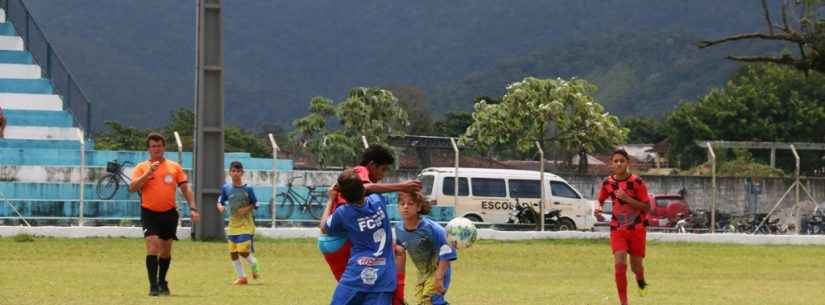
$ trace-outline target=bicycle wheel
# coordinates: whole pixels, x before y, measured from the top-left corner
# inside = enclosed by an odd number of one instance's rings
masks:
[[[109,200],[113,198],[117,192],[120,184],[119,181],[120,180],[117,175],[109,173],[100,178],[97,182],[96,188],[96,192],[99,199],[104,200]]]
[[[323,212],[325,208],[325,204],[321,203],[317,198],[313,196],[309,201],[307,204],[306,209],[308,209],[309,214],[313,217],[313,219],[319,220],[323,214]]]
[[[279,220],[287,220],[292,214],[295,207],[294,201],[288,196],[283,193],[277,195],[277,199],[275,203],[276,218]]]

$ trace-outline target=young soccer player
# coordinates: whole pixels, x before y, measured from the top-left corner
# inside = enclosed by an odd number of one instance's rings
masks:
[[[403,247],[411,258],[418,271],[418,279],[414,291],[417,305],[438,305],[449,304],[444,297],[450,284],[451,272],[450,263],[458,258],[456,250],[447,243],[446,232],[444,228],[424,215],[429,214],[431,207],[420,192],[412,193],[399,193],[398,202],[399,212],[403,221],[396,224],[396,243]],[[402,251],[397,260],[397,268],[400,273],[404,271],[406,256]]]
[[[321,231],[328,234],[345,235],[352,243],[351,254],[344,272],[336,288],[331,301],[332,305],[391,305],[396,287],[396,271],[391,228],[385,207],[387,203],[386,198],[375,193],[364,198],[365,190],[362,179],[352,170],[346,170],[338,178],[336,188],[347,203],[338,207],[333,214],[330,205],[326,208],[321,220]]]
[[[231,260],[237,275],[237,278],[233,284],[238,285],[243,285],[248,283],[243,266],[239,258],[242,257],[247,261],[251,268],[253,279],[258,279],[260,272],[260,266],[256,259],[253,255],[254,251],[253,239],[255,231],[255,226],[252,212],[257,206],[257,199],[252,188],[245,185],[242,180],[244,171],[241,163],[237,161],[233,161],[230,165],[230,176],[233,183],[228,183],[223,186],[218,200],[217,209],[222,215],[225,210],[225,205],[229,204],[229,220],[227,238]]]
[[[646,186],[640,178],[628,172],[629,158],[626,151],[620,149],[613,152],[611,156],[611,163],[613,174],[604,181],[598,196],[599,205],[594,212],[597,218],[603,213],[601,206],[609,196],[613,203],[610,238],[611,246],[614,256],[615,278],[620,304],[627,305],[627,281],[626,274],[628,253],[630,257],[631,268],[636,278],[640,296],[644,297],[647,293],[647,285],[644,275],[643,260],[645,256],[646,238],[646,218],[650,208],[650,201]]]
[[[372,145],[362,153],[359,165],[351,170],[359,177],[364,185],[366,194],[392,192],[412,192],[421,190],[421,182],[416,180],[405,181],[398,183],[380,183],[383,179],[387,170],[394,164],[395,160],[391,151],[380,145]],[[331,234],[321,234],[318,241],[318,245],[336,281],[340,279],[346,268],[351,252],[351,242],[344,237]],[[347,202],[333,187],[329,193],[329,200],[328,205],[332,214],[340,206]],[[404,273],[398,273],[398,289],[396,296],[396,304],[400,304],[403,299],[404,285]]]

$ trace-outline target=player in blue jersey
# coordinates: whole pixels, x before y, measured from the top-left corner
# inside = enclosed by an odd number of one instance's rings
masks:
[[[418,272],[418,278],[414,290],[415,304],[424,305],[443,305],[448,304],[445,295],[450,284],[451,274],[450,262],[457,259],[457,253],[455,248],[451,247],[448,243],[445,229],[440,225],[424,215],[429,214],[431,207],[420,192],[406,193],[399,193],[398,204],[399,212],[403,221],[396,224],[396,243],[406,250],[406,254],[400,254],[397,261],[399,272],[403,272],[407,255],[411,258]]]
[[[335,187],[348,204],[339,206],[333,214],[329,205],[321,218],[321,229],[323,233],[342,235],[346,235],[352,244],[352,250],[345,270],[336,288],[332,298],[332,305],[391,305],[396,287],[396,272],[391,227],[385,207],[387,203],[386,198],[378,194],[373,194],[366,197],[363,181],[352,169],[343,172],[339,177]]]

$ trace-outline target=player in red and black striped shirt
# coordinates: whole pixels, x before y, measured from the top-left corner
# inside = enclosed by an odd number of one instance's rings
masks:
[[[636,277],[640,295],[645,297],[647,285],[644,276],[643,260],[645,256],[647,215],[651,207],[646,185],[639,177],[628,172],[629,158],[625,150],[620,149],[613,152],[611,156],[611,164],[613,172],[604,182],[598,196],[599,205],[595,212],[597,218],[601,217],[603,203],[608,198],[612,198],[612,218],[610,222],[611,232],[610,236],[611,246],[614,256],[615,272],[615,280],[621,305],[627,305],[627,256],[630,255],[631,268]]]

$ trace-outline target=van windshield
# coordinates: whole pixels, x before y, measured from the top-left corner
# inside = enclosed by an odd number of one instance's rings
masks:
[[[434,176],[430,175],[422,175],[418,176],[418,178],[422,183],[422,190],[421,190],[424,195],[431,195],[432,193],[434,181]]]

